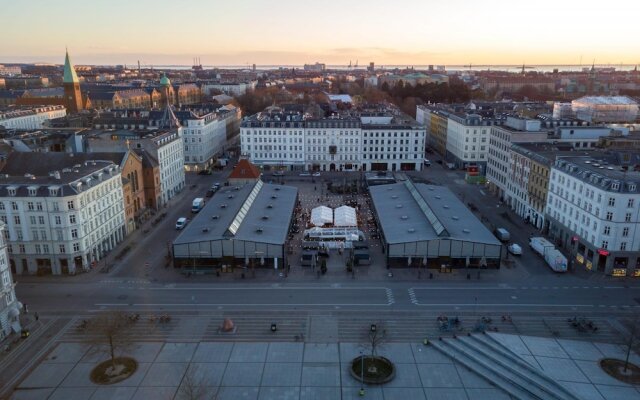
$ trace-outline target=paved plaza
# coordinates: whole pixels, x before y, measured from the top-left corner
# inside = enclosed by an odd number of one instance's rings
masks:
[[[97,356],[86,344],[62,342],[19,384],[12,398],[16,400],[39,399],[66,399],[83,400],[186,399],[180,387],[185,384],[186,375],[218,400],[357,399],[360,385],[348,372],[349,362],[365,349],[358,343],[244,342],[204,342],[196,343],[154,342],[136,343],[127,353],[139,362],[138,370],[129,379],[110,386],[94,385],[89,378],[90,370],[105,356]],[[367,386],[365,398],[385,400],[491,400],[512,399],[507,393],[490,381],[491,377],[481,376],[431,346],[415,343],[386,343],[378,351],[396,364],[397,372],[395,379],[384,386]],[[581,400],[640,400],[640,389],[614,380],[599,369],[597,361],[605,357],[624,358],[624,349],[618,345],[503,334],[490,334],[499,342],[526,361],[566,387]],[[638,364],[640,358],[633,353],[632,358]]]

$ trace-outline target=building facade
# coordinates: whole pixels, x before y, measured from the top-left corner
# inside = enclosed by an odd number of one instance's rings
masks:
[[[77,164],[73,157],[62,153],[35,154],[31,153],[12,153],[2,171],[4,177],[0,179],[0,218],[7,226],[12,271],[18,274],[74,274],[90,268],[92,264],[100,260],[125,237],[125,217],[122,181],[119,166],[109,161],[87,161]]]
[[[640,197],[637,192],[640,181],[640,171],[632,171],[639,158],[636,153],[628,162],[621,162],[619,155],[600,153],[581,157],[567,157],[556,160],[552,167],[546,211],[550,224],[549,235],[555,239],[557,244],[569,250],[571,254],[571,259],[575,266],[616,276],[640,276]]]
[[[458,168],[465,168],[471,165],[477,166],[479,174],[484,175],[488,157],[489,141],[490,133],[492,126],[502,124],[504,120],[496,118],[484,118],[478,114],[450,114],[447,126],[446,153],[446,161],[452,163]]]
[[[315,118],[300,112],[289,113],[279,108],[270,108],[243,121],[241,127],[241,150],[254,164],[278,168],[297,170],[320,171],[421,170],[425,143],[425,129],[407,116],[395,113],[390,110],[375,112],[366,111],[350,113],[328,118]]]
[[[15,292],[15,286],[9,266],[9,260],[6,227],[4,224],[0,224],[0,343],[13,332],[19,333],[21,329],[19,317],[21,306],[16,297]]]
[[[48,120],[66,116],[66,110],[64,106],[58,105],[51,106],[31,107],[22,107],[16,108],[12,107],[6,110],[0,110],[0,126],[2,126],[6,129],[14,129],[23,130],[43,128]]]

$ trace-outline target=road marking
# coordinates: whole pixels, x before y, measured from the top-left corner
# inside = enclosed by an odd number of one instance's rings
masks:
[[[516,300],[517,298],[517,296],[511,296],[511,299]]]
[[[425,304],[419,303],[415,305],[429,307],[440,307],[444,306],[448,307],[455,306],[461,306],[476,307],[474,306],[489,307],[497,306],[506,307],[555,307],[553,308],[562,307],[581,307],[594,308],[594,305],[584,304],[577,305],[569,304],[514,304],[492,303],[449,303],[451,304],[443,303],[439,303],[437,304],[433,303]],[[613,307],[618,307],[616,306],[610,306]]]
[[[173,290],[186,290],[191,291],[196,290],[209,291],[222,290],[226,291],[249,290],[255,291],[256,290],[301,290],[357,290],[361,289],[368,290],[389,290],[385,287],[362,287],[358,286],[350,287],[329,287],[331,286],[319,287],[315,286],[311,287],[306,286],[294,287],[273,287],[268,287],[152,287],[148,290],[168,291]]]
[[[325,306],[389,306],[389,303],[223,303],[224,306],[294,306],[304,306],[308,307]],[[118,307],[123,306],[146,307],[178,307],[182,306],[197,307],[222,306],[218,303],[151,303],[95,303],[94,306],[105,307]]]
[[[387,288],[386,291],[387,298],[388,304],[389,305],[391,305],[395,303],[394,296],[392,290]]]

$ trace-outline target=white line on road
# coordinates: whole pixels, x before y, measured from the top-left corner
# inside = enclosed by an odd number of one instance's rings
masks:
[[[104,307],[135,306],[136,307],[176,307],[187,306],[192,307],[225,306],[286,306],[306,306],[310,307],[323,306],[389,306],[392,304],[386,303],[254,303],[176,303],[136,303],[132,304],[124,303],[97,303],[93,306]]]
[[[148,290],[162,290],[166,291],[177,290],[187,290],[191,291],[196,290],[208,291],[223,290],[235,291],[240,290],[249,290],[253,291],[258,290],[313,290],[361,290],[359,289],[368,290],[390,290],[385,287],[273,287],[269,287],[156,287],[148,288]]]
[[[418,303],[415,305],[422,306],[430,307],[453,306],[467,306],[471,307],[480,306],[489,306],[512,307],[588,307],[592,308],[596,306],[593,305],[589,305],[555,304],[514,304],[492,303],[477,303],[479,304],[471,303],[453,303],[449,304],[443,303],[437,304],[433,303],[425,304]],[[618,307],[616,306],[610,306],[613,307]]]

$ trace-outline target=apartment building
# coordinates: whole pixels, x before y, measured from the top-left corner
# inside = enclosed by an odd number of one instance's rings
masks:
[[[471,165],[477,166],[479,174],[484,175],[488,158],[490,132],[493,126],[504,124],[504,118],[500,117],[495,117],[487,118],[475,113],[453,113],[449,115],[447,127],[446,152],[446,161],[452,163],[458,168],[465,168]]]
[[[89,269],[92,264],[100,260],[124,238],[126,232],[122,180],[119,166],[110,161],[76,157],[72,154],[58,153],[16,153],[9,155],[6,164],[0,172],[0,220],[7,225],[11,269],[18,274],[72,274]]]
[[[449,114],[450,113],[440,106],[421,105],[417,106],[416,115],[416,121],[425,127],[426,135],[427,147],[433,150],[442,157],[444,157],[446,153],[447,133]]]
[[[425,129],[414,120],[394,109],[386,108],[353,111],[335,114],[330,117],[314,117],[297,108],[287,109],[272,107],[244,120],[241,126],[241,150],[254,164],[278,168],[297,170],[320,171],[421,170],[425,143]]]
[[[5,224],[0,223],[0,343],[8,336],[10,335],[12,331],[17,333],[21,331],[19,317],[22,306],[18,301],[15,294],[15,286],[9,266],[9,256],[7,250],[7,233]]]
[[[597,152],[587,156],[564,157],[555,161],[552,167],[546,211],[550,224],[549,234],[555,239],[557,243],[570,251],[572,260],[577,266],[615,276],[633,276],[640,277],[640,197],[637,192],[640,181],[640,154]]]
[[[61,105],[53,105],[49,106],[13,106],[5,108],[0,108],[0,127],[7,129],[27,130],[32,129],[39,129],[44,127],[47,121],[57,118],[63,117],[67,115],[66,108]]]

